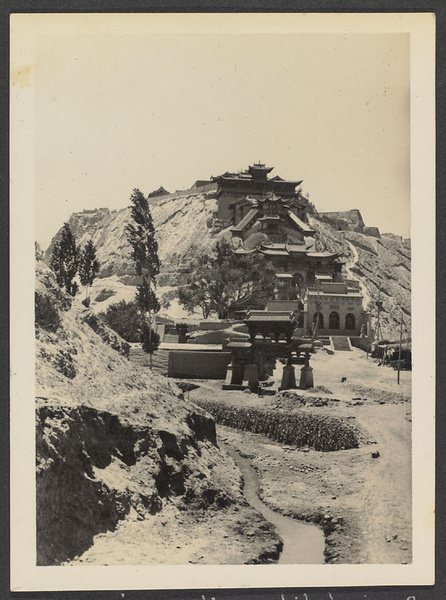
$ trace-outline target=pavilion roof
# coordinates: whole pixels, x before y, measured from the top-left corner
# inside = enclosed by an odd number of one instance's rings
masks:
[[[363,296],[361,293],[348,291],[347,293],[342,293],[331,291],[318,290],[312,289],[307,289],[307,296],[316,296],[319,294],[323,296],[340,297],[362,298]]]
[[[326,258],[331,257],[335,258],[341,255],[343,253],[339,252],[331,252],[327,251],[317,252],[312,252],[308,251],[306,256],[313,258]]]
[[[250,342],[242,341],[230,341],[226,346],[226,348],[251,348],[252,344]]]
[[[290,210],[288,210],[287,213],[288,216],[298,228],[302,231],[306,233],[315,233],[315,230],[305,223],[300,219]]]
[[[258,218],[257,220],[260,221],[281,221],[281,219],[280,215],[263,215],[263,216]]]
[[[265,311],[265,314],[259,315],[254,316],[248,315],[244,322],[265,322],[269,323],[273,322],[280,323],[290,323],[293,321],[288,314],[282,315],[277,314],[275,315],[269,312]]]
[[[327,281],[332,282],[333,279],[332,276],[333,275],[316,273],[315,276],[316,280],[321,281]]]
[[[289,256],[289,252],[285,250],[267,249],[260,249],[260,252],[268,256]]]
[[[233,232],[242,232],[249,223],[255,218],[258,213],[258,209],[254,208],[252,208],[239,223],[235,226],[231,228],[232,233]]]
[[[148,196],[149,198],[161,195],[168,195],[171,193],[162,186],[161,186],[156,190],[152,191]]]
[[[266,177],[275,167],[268,167],[262,163],[256,163],[253,165],[249,166],[247,170],[243,170],[236,173],[227,171],[222,174],[211,178],[212,181],[225,180],[244,180],[253,181],[256,175],[262,174]],[[301,184],[303,180],[289,181],[282,178],[277,175],[267,180],[273,182],[293,184],[295,187]]]
[[[289,252],[294,253],[306,253],[307,251],[306,246],[303,242],[303,244],[286,244],[286,248]]]

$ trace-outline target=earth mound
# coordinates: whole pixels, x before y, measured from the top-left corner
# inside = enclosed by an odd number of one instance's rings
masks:
[[[189,515],[189,522],[196,522],[199,516],[206,522],[214,517],[224,524],[229,532],[227,544],[236,543],[240,548],[238,555],[228,553],[225,558],[236,562],[255,561],[262,555],[269,561],[278,555],[281,544],[275,532],[243,502],[240,474],[231,458],[218,447],[214,420],[205,410],[185,401],[180,389],[162,376],[139,368],[128,361],[125,342],[102,324],[77,298],[71,300],[58,288],[50,271],[41,262],[37,268],[36,309],[36,347],[37,559],[38,565],[55,565],[75,559],[93,547],[98,536],[125,530],[125,526],[139,522],[139,531],[145,531],[157,514],[176,515],[182,512]],[[251,518],[262,531],[254,544],[245,538],[240,523]],[[129,540],[115,539],[110,548],[123,560]],[[212,562],[221,550],[217,537],[205,557]],[[105,556],[93,556],[89,562],[104,565]],[[174,545],[164,560],[176,562]],[[157,563],[157,556],[147,556],[145,561]],[[152,531],[154,549],[157,541],[156,534]],[[181,528],[177,529],[176,539],[181,539]]]

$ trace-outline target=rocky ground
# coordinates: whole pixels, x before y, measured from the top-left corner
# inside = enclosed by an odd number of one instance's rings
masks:
[[[128,345],[110,330],[100,324],[95,316],[77,300],[73,301],[56,286],[52,275],[44,265],[39,265],[36,289],[36,362],[37,560],[39,565],[68,564],[75,561],[92,564],[230,563],[269,562],[277,559],[282,544],[273,527],[245,502],[242,495],[240,474],[234,462],[217,444],[214,420],[208,413],[184,399],[181,391],[172,381],[130,363],[126,356]]]
[[[360,444],[358,448],[333,452],[318,452],[310,448],[298,448],[273,441],[259,434],[218,426],[218,435],[249,459],[259,475],[261,499],[272,508],[285,514],[320,523],[326,532],[326,561],[333,563],[405,563],[411,562],[411,435],[410,372],[402,372],[401,385],[396,384],[396,372],[387,367],[380,367],[360,350],[330,355],[321,350],[312,360],[317,389],[297,393],[283,392],[276,396],[262,396],[241,392],[221,392],[217,383],[202,382],[199,388],[190,392],[191,399],[248,407],[300,412],[336,417],[352,423],[359,433]]]
[[[39,264],[36,297],[37,539],[39,564],[223,564],[266,563],[278,560],[282,543],[273,527],[243,499],[240,471],[219,442],[219,437],[251,460],[260,478],[260,496],[270,507],[288,515],[318,522],[327,534],[326,560],[341,563],[403,563],[411,561],[411,452],[410,373],[403,371],[401,385],[396,385],[396,371],[379,366],[361,351],[329,353],[321,349],[313,358],[315,389],[260,397],[255,394],[221,391],[221,382],[196,382],[197,389],[180,388],[172,381],[128,362],[126,343],[105,327],[76,298],[74,302],[58,289],[48,268]],[[196,404],[202,401],[288,413],[314,415],[326,423],[329,416],[350,425],[357,435],[359,445],[348,450],[325,452],[279,443],[258,434],[226,427],[216,430],[212,417]]]

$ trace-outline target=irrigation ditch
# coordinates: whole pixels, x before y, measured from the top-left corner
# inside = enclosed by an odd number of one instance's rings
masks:
[[[308,412],[262,409],[250,407],[240,407],[217,401],[210,401],[193,398],[195,402],[210,413],[218,424],[236,429],[262,435],[274,441],[299,448],[305,448],[328,453],[360,447],[361,433],[345,419]],[[242,473],[244,484],[244,493],[246,500],[274,526],[283,542],[283,547],[279,560],[279,564],[321,564],[330,560],[330,535],[336,526],[331,517],[323,512],[313,514],[310,521],[307,516],[287,513],[283,514],[271,508],[260,499],[259,494],[260,483],[258,476],[249,459],[226,442],[219,441],[236,463]]]
[[[243,479],[243,492],[248,503],[255,509],[262,514],[264,518],[274,526],[283,544],[278,563],[283,564],[323,564],[325,560],[324,552],[325,548],[325,539],[323,529],[317,525],[280,514],[267,506],[259,497],[259,480],[257,474],[250,461],[226,443],[219,441],[240,469]]]

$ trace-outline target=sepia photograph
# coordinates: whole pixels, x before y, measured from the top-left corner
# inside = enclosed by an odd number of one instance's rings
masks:
[[[12,589],[144,589],[248,586],[433,584],[434,496],[434,250],[434,20],[431,14],[404,15],[164,14],[12,14],[11,20],[11,256],[21,268],[11,278],[11,385]]]

